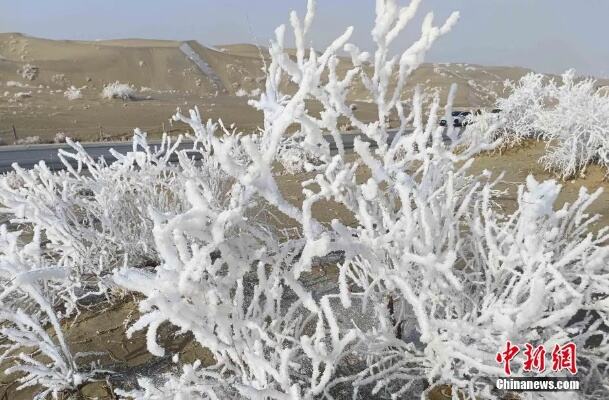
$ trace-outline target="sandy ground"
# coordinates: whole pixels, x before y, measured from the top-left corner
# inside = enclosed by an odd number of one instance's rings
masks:
[[[586,187],[590,193],[602,188],[601,196],[591,206],[588,210],[591,215],[599,214],[600,218],[593,226],[595,230],[609,225],[609,182],[604,179],[605,173],[600,167],[594,165],[589,167],[585,176],[562,182],[556,178],[551,171],[545,171],[537,161],[544,152],[545,142],[539,141],[529,141],[518,147],[501,152],[491,152],[478,155],[470,170],[472,174],[480,173],[485,170],[491,171],[493,177],[497,177],[503,172],[503,178],[498,188],[508,192],[500,198],[499,202],[504,212],[509,213],[514,211],[517,206],[517,190],[519,185],[523,185],[528,175],[533,175],[537,181],[555,179],[561,184],[562,188],[555,207],[560,208],[566,203],[573,203],[577,198],[581,187]],[[356,223],[352,214],[348,212],[339,204],[327,201],[320,201],[313,206],[313,216],[323,222],[329,222],[333,218],[339,217],[344,223],[351,224]],[[312,178],[314,174],[304,174],[296,176],[287,175],[279,177],[280,187],[284,196],[296,206],[300,206],[304,197],[301,191],[301,182]],[[358,172],[358,180],[362,182],[369,178],[368,170],[361,168]]]
[[[229,125],[234,123],[241,130],[252,131],[261,124],[261,115],[246,103],[264,88],[265,79],[262,69],[268,58],[267,48],[244,44],[222,45],[208,48],[194,41],[184,42],[136,39],[103,41],[59,41],[35,38],[15,33],[0,33],[0,139],[7,144],[13,143],[12,128],[14,124],[19,139],[38,135],[42,141],[50,141],[59,131],[81,140],[115,139],[130,136],[133,128],[138,127],[156,136],[164,129],[170,131],[169,119],[178,107],[184,110],[197,106],[206,118],[221,119]],[[516,67],[490,67],[477,65],[453,63],[449,64],[424,64],[414,72],[407,84],[404,94],[408,99],[416,84],[422,84],[431,90],[438,90],[444,97],[451,83],[456,83],[459,88],[455,102],[455,107],[464,108],[490,107],[506,79],[517,79],[530,70]],[[101,99],[101,91],[106,84],[116,81],[132,85],[137,91],[137,101],[107,100]],[[359,116],[365,120],[375,118],[368,94],[359,82],[350,92],[349,100],[357,105]],[[206,74],[179,49],[186,43],[209,67],[211,74]],[[81,89],[83,98],[71,101],[64,97],[64,92],[70,85]],[[350,60],[342,58],[338,68],[339,76],[351,66]],[[36,72],[28,77],[22,73],[26,65],[36,66]],[[289,93],[294,88],[286,84],[285,90]],[[181,127],[173,127],[173,133],[178,133]]]
[[[577,199],[580,189],[584,186],[590,193],[602,188],[602,194],[591,206],[588,210],[589,215],[600,215],[599,219],[592,228],[596,230],[609,226],[609,183],[604,178],[606,173],[602,168],[593,165],[588,167],[585,177],[580,177],[576,179],[565,181],[558,180],[551,171],[545,171],[537,161],[544,153],[545,143],[541,141],[530,141],[517,148],[510,149],[502,153],[489,153],[478,156],[472,167],[472,172],[480,172],[485,169],[491,171],[495,177],[504,172],[503,187],[508,190],[508,194],[502,197],[500,203],[505,212],[512,212],[517,206],[516,195],[518,186],[524,183],[528,175],[532,174],[537,181],[553,179],[558,181],[562,185],[562,189],[557,201],[555,208],[561,207],[566,203],[572,203]]]
[[[113,380],[117,382],[132,382],[140,374],[157,374],[170,368],[179,368],[167,359],[156,359],[146,351],[145,332],[139,332],[131,339],[126,338],[122,332],[138,317],[137,304],[138,298],[127,294],[119,301],[110,305],[103,303],[83,312],[75,321],[66,321],[64,325],[69,343],[74,351],[99,351],[107,354],[102,359],[102,366],[112,367],[117,373]],[[516,189],[532,173],[537,180],[553,179],[552,174],[544,170],[536,161],[544,150],[544,142],[531,141],[518,148],[499,153],[488,153],[477,156],[471,172],[491,171],[494,176],[505,173],[503,185],[509,192],[500,199],[500,204],[508,213],[516,207]],[[601,188],[605,191],[589,210],[593,214],[600,214],[601,218],[592,229],[596,230],[609,225],[609,183],[603,180],[604,173],[593,165],[585,177],[562,183],[563,188],[556,207],[575,200],[581,187],[586,187],[591,191]],[[195,343],[190,335],[178,335],[168,326],[164,326],[160,336],[169,349],[180,354],[180,362],[191,362],[198,358],[207,364],[214,362],[211,355]],[[297,205],[302,204],[301,182],[312,177],[310,173],[297,175],[284,175],[279,178],[280,188],[288,200]],[[336,217],[348,224],[355,223],[353,216],[338,204],[331,202],[320,202],[314,206],[313,215],[325,223]],[[26,400],[32,397],[33,390],[16,392],[10,377],[1,377],[0,382],[0,399]],[[83,399],[111,399],[106,382],[98,382],[83,386],[81,393]],[[317,266],[314,276],[324,276],[330,283],[336,280],[336,269],[331,265]],[[450,391],[446,388],[439,388],[433,392],[432,399],[449,399],[444,394]],[[278,227],[289,228],[295,225],[289,220],[278,221]],[[368,173],[362,169],[357,179],[367,179]]]

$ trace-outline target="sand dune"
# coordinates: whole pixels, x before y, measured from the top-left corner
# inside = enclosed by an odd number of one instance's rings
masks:
[[[184,42],[163,40],[129,39],[98,41],[74,41],[39,39],[16,33],[2,33],[0,37],[0,135],[7,143],[13,139],[7,135],[11,125],[15,125],[20,136],[52,137],[59,131],[84,139],[97,139],[100,135],[115,138],[129,135],[133,127],[140,127],[158,134],[177,107],[187,108],[198,105],[204,115],[237,124],[240,129],[253,129],[261,122],[261,116],[247,105],[248,97],[256,95],[264,86],[263,64],[268,57],[268,49],[248,44],[234,44],[206,47],[195,41]],[[405,90],[408,95],[418,83],[446,94],[451,83],[457,83],[459,88],[456,100],[456,107],[491,107],[505,79],[517,79],[530,70],[516,67],[489,67],[467,64],[423,64],[412,76]],[[104,85],[117,81],[129,84],[136,88],[138,101],[103,100],[100,95]],[[375,115],[370,100],[362,85],[357,85],[350,94],[350,100],[358,104],[358,111],[363,117]],[[71,102],[62,93],[71,86],[81,88],[82,98]],[[339,73],[344,73],[350,66],[350,61],[344,57],[339,65]]]
[[[40,84],[54,88],[62,88],[72,85],[80,87],[86,85],[92,89],[103,87],[105,83],[115,81],[128,82],[138,87],[144,86],[162,90],[199,91],[202,95],[211,89],[205,85],[196,86],[196,80],[202,78],[190,61],[184,57],[179,48],[179,42],[137,41],[84,42],[76,41],[55,41],[12,34],[0,35],[0,54],[9,62],[4,62],[0,69],[3,80],[19,80],[19,76],[16,72],[21,64],[28,63],[38,66],[40,72],[35,81],[36,85]]]

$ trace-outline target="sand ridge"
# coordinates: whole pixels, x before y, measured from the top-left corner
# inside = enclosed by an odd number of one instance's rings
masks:
[[[114,139],[130,136],[133,129],[139,127],[155,135],[170,130],[169,119],[178,107],[184,110],[197,106],[205,118],[221,119],[228,125],[235,123],[239,130],[255,130],[262,121],[261,115],[247,104],[248,99],[259,95],[265,84],[264,66],[268,61],[268,48],[249,44],[233,44],[205,46],[195,41],[156,40],[131,38],[96,41],[53,40],[32,37],[17,33],[0,33],[0,140],[6,144],[12,143],[12,125],[16,127],[19,137],[37,136],[48,141],[59,131],[81,140]],[[440,64],[426,63],[414,72],[404,90],[404,98],[409,98],[417,84],[436,91],[445,98],[451,84],[455,83],[459,86],[454,106],[464,108],[491,107],[497,94],[501,94],[505,79],[518,79],[530,70],[517,67],[491,67],[469,64]],[[104,100],[100,95],[104,86],[115,81],[132,85],[137,93],[136,101]],[[349,94],[349,100],[355,104],[362,118],[375,117],[375,108],[362,84],[358,82]],[[186,43],[210,70],[203,70],[180,49]],[[71,86],[81,89],[82,99],[70,101],[64,95],[64,91]],[[341,58],[338,68],[339,76],[352,67],[349,58]],[[34,79],[24,78],[23,69],[33,65]],[[286,82],[283,89],[288,93],[294,90],[294,86]]]

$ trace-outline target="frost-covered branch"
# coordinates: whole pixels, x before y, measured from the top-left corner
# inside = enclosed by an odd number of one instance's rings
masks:
[[[516,83],[506,82],[507,90],[511,93],[508,97],[498,100],[498,105],[502,110],[501,114],[503,122],[502,129],[497,131],[503,144],[510,147],[518,144],[528,138],[541,138],[546,141],[546,151],[539,161],[546,169],[556,172],[560,178],[566,179],[585,174],[587,166],[594,163],[609,169],[609,97],[597,90],[595,81],[591,79],[579,79],[575,77],[574,70],[563,73],[560,82],[548,80],[541,74],[528,73]]]
[[[55,290],[64,286],[68,276],[67,271],[63,268],[48,264],[41,254],[40,230],[36,229],[32,242],[24,246],[18,244],[20,232],[8,233],[4,224],[0,229],[0,281],[3,285],[0,295],[0,337],[1,341],[0,364],[4,366],[4,375],[17,374],[18,390],[33,386],[42,386],[41,391],[36,394],[35,399],[45,399],[49,393],[55,397],[64,390],[73,390],[93,377],[96,371],[84,372],[75,361],[84,354],[72,354],[66,340],[59,320],[53,308],[52,301]],[[46,324],[52,329],[53,337],[46,328]],[[22,307],[29,307],[29,312],[24,311]]]
[[[39,236],[21,250],[7,239],[10,257],[36,250],[37,263],[63,274],[41,292],[49,299],[43,309],[29,292],[4,292],[4,298],[16,301],[28,297],[32,311],[43,310],[52,321],[56,304],[77,306],[84,295],[105,294],[110,285],[141,294],[138,319],[127,329],[127,336],[145,330],[148,351],[155,356],[168,356],[160,327],[170,324],[213,354],[211,365],[183,365],[180,374],[165,373],[158,382],[143,376],[137,389],[119,394],[139,399],[192,398],[302,399],[376,396],[380,398],[407,398],[437,384],[450,384],[456,397],[491,398],[492,379],[502,372],[494,358],[507,339],[551,345],[573,342],[580,346],[583,376],[593,382],[607,370],[609,261],[608,232],[590,233],[594,218],[585,211],[598,196],[582,190],[576,202],[555,209],[560,186],[555,181],[537,182],[531,176],[519,190],[517,211],[505,216],[496,204],[500,177],[470,172],[474,154],[496,147],[510,131],[519,139],[535,134],[548,90],[535,75],[526,79],[504,110],[513,125],[475,123],[463,131],[437,126],[441,100],[436,96],[424,107],[423,89],[418,87],[411,102],[402,99],[404,86],[433,43],[455,24],[457,13],[436,27],[430,14],[424,18],[419,38],[404,53],[392,55],[391,46],[419,8],[419,0],[401,8],[395,0],[377,0],[372,55],[361,51],[351,42],[351,26],[321,53],[307,50],[316,10],[311,0],[303,20],[294,12],[289,16],[296,47],[295,57],[286,47],[286,26],[279,27],[271,44],[265,91],[249,103],[264,114],[264,123],[259,132],[247,134],[228,129],[220,122],[206,121],[197,109],[173,117],[191,127],[192,149],[181,150],[165,136],[159,148],[148,145],[145,135],[136,130],[131,153],[113,153],[116,163],[92,159],[80,144],[69,142],[73,150],[60,152],[67,170],[53,173],[42,163],[29,172],[18,168],[0,181],[0,202],[13,222],[30,227]],[[369,122],[358,119],[347,101],[351,88],[359,79],[377,106],[377,120]],[[302,171],[312,176],[302,184],[302,203],[281,191],[278,175]],[[370,140],[354,140],[354,156],[346,155],[338,120],[346,120]],[[318,221],[314,208],[326,202],[342,208],[352,220]],[[297,235],[286,235],[267,215],[297,225]],[[61,363],[69,353],[60,342],[55,363],[62,378],[69,375]],[[397,114],[399,125],[391,142],[388,119]],[[444,111],[449,116],[455,91],[452,87]],[[309,113],[307,102],[320,104],[321,114]],[[323,291],[315,284],[323,273],[329,281]],[[350,64],[342,68],[341,50],[349,54]],[[331,134],[338,150],[334,153],[324,134]],[[569,93],[578,92],[580,83],[567,84]],[[28,288],[7,278],[7,287]],[[25,314],[14,322],[26,330]],[[41,250],[40,236],[47,241]]]

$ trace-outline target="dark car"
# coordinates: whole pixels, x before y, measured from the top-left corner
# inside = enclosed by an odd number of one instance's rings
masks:
[[[468,118],[471,114],[471,112],[469,111],[454,111],[450,114],[453,119],[453,125],[454,127],[458,127],[467,126],[468,122],[469,122]],[[440,126],[447,126],[447,122],[446,119],[441,119],[439,123]]]
[[[454,120],[454,118],[459,116],[462,112],[460,111],[453,111],[451,114]],[[447,126],[447,122],[444,118],[440,120],[439,125],[442,126]]]
[[[468,122],[469,122],[468,118],[471,114],[471,112],[467,111],[463,112],[461,112],[458,116],[454,118],[453,125],[454,126],[456,127],[467,126]]]

